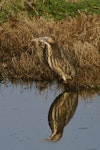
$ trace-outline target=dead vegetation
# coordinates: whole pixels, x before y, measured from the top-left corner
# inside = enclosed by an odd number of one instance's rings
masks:
[[[14,18],[10,18],[8,23],[3,23],[0,28],[0,74],[4,79],[9,78],[10,80],[17,79],[27,80],[44,81],[55,81],[53,80],[61,81],[61,79],[53,72],[50,69],[44,61],[43,53],[44,45],[40,43],[39,44],[32,42],[32,39],[43,36],[54,36],[58,42],[59,45],[63,48],[65,53],[72,62],[76,69],[77,73],[76,77],[71,81],[67,84],[69,85],[81,87],[88,87],[92,88],[96,87],[100,87],[100,16],[91,15],[87,15],[82,13],[75,18],[68,17],[66,20],[56,22],[52,20],[49,22],[45,21],[43,18],[33,19],[33,21],[25,20],[18,20]]]

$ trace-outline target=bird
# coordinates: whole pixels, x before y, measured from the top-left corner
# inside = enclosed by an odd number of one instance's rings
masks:
[[[60,140],[63,134],[64,128],[69,122],[73,116],[76,110],[78,103],[78,95],[77,93],[67,92],[66,91],[62,93],[58,96],[57,96],[51,105],[49,110],[48,117],[48,122],[50,127],[52,131],[52,133],[48,138],[44,139],[44,141],[51,142],[56,142]]]
[[[66,80],[71,80],[75,75],[76,73],[74,65],[73,67],[72,65],[67,58],[65,58],[63,51],[63,49],[59,47],[59,46],[54,37],[50,36],[44,36],[46,37],[41,37],[33,39],[33,41],[36,41],[41,42],[45,44],[45,59],[51,69],[52,70],[61,77],[61,78],[64,82],[65,83],[68,81]]]

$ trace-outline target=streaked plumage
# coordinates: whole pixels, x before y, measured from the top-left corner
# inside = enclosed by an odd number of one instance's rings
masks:
[[[67,80],[72,79],[75,75],[75,69],[65,57],[63,53],[63,50],[58,47],[58,45],[53,37],[39,37],[41,38],[33,39],[39,41],[45,44],[46,46],[46,53],[45,58],[50,68],[54,71],[62,78],[65,83],[66,83]]]

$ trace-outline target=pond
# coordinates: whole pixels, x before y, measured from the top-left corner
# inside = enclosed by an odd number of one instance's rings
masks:
[[[1,84],[0,87],[0,150],[35,150],[33,149],[42,150],[46,149],[49,150],[53,149],[56,150],[66,150],[64,149],[73,150],[100,150],[100,97],[99,93],[85,93],[81,94],[73,93],[65,91],[64,93],[62,89],[58,89],[56,85],[54,84],[49,87],[43,91],[40,91],[36,86],[32,85],[31,87],[26,85],[19,85],[21,84],[14,85],[10,83],[6,84]]]

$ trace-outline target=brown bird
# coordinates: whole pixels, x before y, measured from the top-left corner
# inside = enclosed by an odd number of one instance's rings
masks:
[[[46,57],[45,59],[47,62],[50,68],[54,71],[62,78],[65,83],[67,82],[67,80],[71,79],[75,76],[76,72],[75,74],[75,69],[67,59],[68,58],[65,58],[64,54],[62,49],[60,48],[59,47],[57,43],[53,37],[41,37],[39,38],[33,39],[33,41],[38,41],[44,43],[46,46],[46,52],[45,57]]]
[[[64,128],[66,126],[73,116],[77,107],[78,101],[78,94],[76,93],[71,93],[65,92],[61,94],[55,99],[50,108],[48,116],[48,120],[50,127],[52,131],[52,135],[50,136],[46,139],[43,140],[46,141],[51,142],[55,142],[57,141],[61,139],[59,138],[61,138],[63,134]]]

